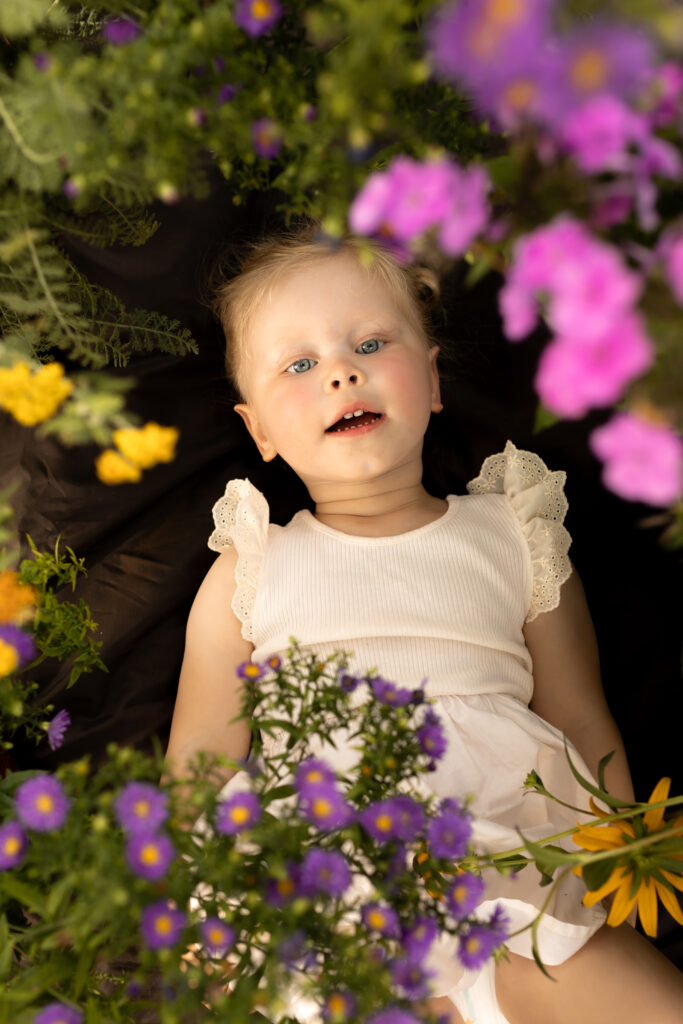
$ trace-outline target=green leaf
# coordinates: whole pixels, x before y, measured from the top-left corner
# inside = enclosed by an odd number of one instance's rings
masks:
[[[545,407],[539,402],[537,406],[536,411],[533,429],[533,434],[537,434],[559,422],[560,418]]]
[[[14,942],[10,934],[9,928],[6,916],[3,914],[0,918],[0,980],[5,979],[8,975],[12,962],[12,957],[14,946]]]
[[[609,806],[617,809],[626,807],[635,806],[627,801],[620,800],[613,797],[605,790],[594,785],[581,775],[571,759],[566,738],[564,736],[565,753],[571,772],[584,789]]]
[[[43,22],[49,19],[52,24],[67,25],[66,13],[55,5],[52,0],[3,0],[0,4],[0,33],[10,38],[18,37],[27,35]]]
[[[598,769],[598,783],[603,792],[606,788],[604,775],[606,766],[610,762],[614,755],[615,751],[611,751],[603,757],[599,762]]]
[[[42,917],[45,917],[46,907],[46,902],[45,898],[37,889],[12,875],[4,872],[0,877],[0,888],[3,888],[8,895],[38,914]]]
[[[595,891],[605,884],[615,869],[615,858],[607,858],[588,862],[583,865],[582,876],[588,890]]]

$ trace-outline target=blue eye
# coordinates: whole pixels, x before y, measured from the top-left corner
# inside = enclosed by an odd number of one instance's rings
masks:
[[[371,354],[379,350],[385,343],[381,340],[376,338],[372,338],[365,341],[359,345],[357,350],[363,354]]]
[[[286,372],[294,374],[301,374],[311,369],[317,363],[309,358],[303,358],[296,361],[288,367]]]

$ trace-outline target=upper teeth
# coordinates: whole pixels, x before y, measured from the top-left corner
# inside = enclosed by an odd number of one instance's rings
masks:
[[[365,410],[360,409],[353,412],[344,413],[343,418],[348,419],[355,417],[359,417],[364,414]]]

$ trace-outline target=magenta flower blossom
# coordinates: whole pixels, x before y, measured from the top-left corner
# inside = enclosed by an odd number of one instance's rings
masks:
[[[254,150],[257,154],[265,159],[271,159],[277,156],[282,148],[283,140],[281,127],[269,118],[263,118],[251,123],[251,137]]]
[[[102,30],[103,37],[109,44],[118,46],[123,45],[127,45],[134,41],[142,33],[140,28],[133,20],[126,18],[113,18],[105,23]]]
[[[628,412],[619,412],[607,423],[592,432],[589,439],[589,446],[595,455],[605,463],[602,478],[606,487],[625,499],[663,506],[677,502],[683,495],[683,440],[668,426],[652,422]]]
[[[450,911],[457,920],[462,920],[472,913],[481,901],[485,886],[480,876],[465,872],[459,872],[445,895]]]
[[[0,870],[7,870],[18,866],[24,858],[28,844],[28,840],[24,831],[17,822],[9,821],[0,827]]]
[[[168,795],[153,785],[142,782],[133,781],[126,784],[114,803],[114,810],[120,825],[129,834],[144,834],[155,833],[168,816]]]
[[[209,956],[223,958],[233,947],[236,940],[236,930],[216,916],[209,916],[200,924],[200,933],[203,945]]]
[[[169,948],[175,945],[180,939],[186,923],[185,915],[175,907],[170,901],[162,900],[146,907],[143,911],[141,919],[141,931],[146,945],[151,949]]]
[[[632,163],[630,148],[643,140],[648,131],[645,119],[633,111],[618,97],[608,94],[603,94],[593,97],[571,111],[560,127],[560,138],[564,147],[573,158],[581,170],[588,174],[596,174],[604,171],[625,172],[630,170]]]
[[[672,60],[661,65],[657,70],[655,77],[655,85],[657,89],[657,99],[654,109],[650,115],[653,126],[658,127],[666,126],[674,121],[681,111],[681,99],[683,92],[683,67]]]
[[[61,1002],[51,1002],[35,1015],[33,1019],[33,1024],[82,1024],[83,1018],[83,1013],[79,1010],[69,1006]]]
[[[430,822],[427,831],[427,840],[434,857],[457,858],[465,854],[471,834],[471,825],[467,816],[446,809],[441,815]]]
[[[235,23],[249,35],[254,38],[258,37],[267,32],[277,23],[283,12],[279,0],[238,0],[234,16]]]
[[[126,848],[126,857],[128,865],[135,874],[149,881],[156,881],[164,877],[175,855],[175,849],[171,840],[166,835],[138,834],[130,838]]]
[[[393,983],[401,989],[405,998],[412,1000],[427,998],[430,994],[429,979],[434,976],[435,972],[426,969],[422,964],[410,959],[399,959],[390,964]]]
[[[70,806],[70,802],[57,778],[51,775],[45,775],[28,780],[21,784],[16,791],[15,800],[17,816],[25,827],[37,831],[53,831],[61,827],[65,820]]]
[[[301,865],[300,872],[300,881],[302,893],[313,896],[320,893],[339,898],[347,890],[351,883],[351,874],[348,863],[342,854],[337,851],[327,851],[317,848],[313,848],[308,851]]]
[[[586,414],[590,408],[610,405],[619,399],[628,383],[643,373],[651,364],[654,358],[654,348],[644,331],[641,318],[635,313],[617,320],[602,336],[585,338],[581,336],[559,336],[547,345],[540,358],[534,383],[537,392],[544,405],[553,412],[566,418],[577,418]]]
[[[71,723],[71,716],[67,710],[61,709],[52,719],[49,724],[47,734],[48,742],[50,747],[53,751],[61,747],[63,743],[65,733]]]
[[[438,933],[438,926],[433,919],[425,917],[418,917],[409,929],[402,935],[402,944],[408,958],[414,961],[421,961],[428,952]]]
[[[400,928],[398,916],[392,907],[374,902],[363,906],[361,912],[362,921],[370,931],[389,937],[400,938]]]
[[[667,231],[662,237],[658,246],[658,254],[662,260],[665,276],[677,303],[683,307],[683,228],[680,224]]]
[[[0,640],[15,649],[17,662],[16,668],[19,668],[34,658],[36,654],[36,649],[33,637],[22,629],[13,624],[4,624],[0,626]]]
[[[216,810],[215,824],[218,832],[225,835],[232,835],[253,826],[261,818],[261,807],[257,795],[247,791],[234,794],[226,800],[220,802]]]
[[[355,999],[350,992],[340,991],[335,991],[326,997],[322,1009],[322,1018],[325,1024],[341,1024],[356,1017],[356,1011],[357,1005]]]
[[[486,962],[500,944],[496,934],[493,930],[482,924],[474,924],[460,935],[458,957],[465,968],[472,970],[477,970]]]
[[[406,688],[399,687],[394,683],[381,678],[376,678],[370,681],[370,687],[374,695],[380,703],[398,707],[407,705],[412,702],[413,691]]]

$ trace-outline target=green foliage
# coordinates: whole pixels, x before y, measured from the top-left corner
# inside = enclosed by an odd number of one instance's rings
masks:
[[[4,0],[0,6],[0,34],[10,38],[24,36],[39,28],[47,28],[52,29],[65,25],[67,21],[67,13],[51,0]]]
[[[97,624],[92,620],[89,608],[81,598],[78,603],[60,599],[55,590],[70,585],[74,591],[78,575],[87,573],[82,560],[78,558],[70,547],[66,546],[66,554],[60,553],[58,540],[53,553],[38,551],[32,539],[28,537],[33,557],[21,561],[19,568],[19,580],[34,587],[38,595],[38,607],[32,627],[39,656],[29,669],[49,657],[63,660],[75,655],[68,684],[72,686],[82,674],[96,667],[107,671],[98,654],[103,643],[95,639]]]

